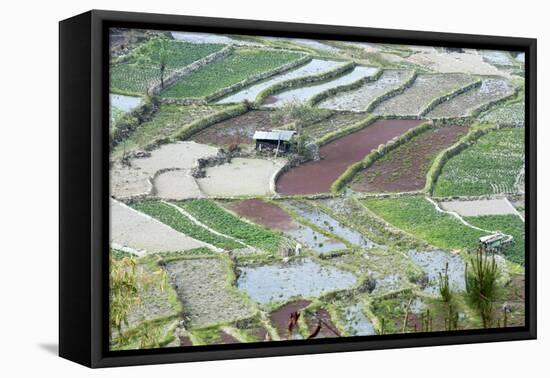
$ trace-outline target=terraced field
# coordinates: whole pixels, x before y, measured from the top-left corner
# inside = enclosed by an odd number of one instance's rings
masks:
[[[392,151],[358,174],[352,186],[353,190],[361,192],[406,192],[420,190],[424,188],[428,171],[438,153],[457,142],[467,131],[467,127],[454,125],[427,131],[415,137],[403,145]]]
[[[377,73],[378,69],[371,67],[357,66],[352,71],[332,80],[322,83],[289,90],[269,97],[266,101],[265,105],[268,107],[281,107],[291,103],[305,103],[316,95],[329,89],[344,85],[350,84],[359,80],[370,77]]]
[[[462,74],[428,74],[424,75],[419,75],[415,80],[413,84],[402,93],[383,102],[374,109],[372,113],[380,115],[419,116],[433,100],[446,95],[474,82],[474,78],[468,75]]]
[[[255,75],[267,72],[286,64],[303,56],[302,54],[291,52],[272,50],[265,51],[253,49],[238,49],[229,55],[215,62],[202,67],[188,76],[182,78],[173,85],[162,92],[160,96],[173,98],[202,97],[209,95],[219,90],[238,83]]]
[[[469,116],[477,110],[489,104],[511,95],[515,92],[514,86],[506,80],[497,78],[488,78],[482,80],[481,86],[461,94],[441,104],[436,107],[425,116],[429,118],[441,118],[464,117]]]
[[[121,155],[123,151],[129,152],[136,150],[142,150],[159,140],[173,136],[176,132],[192,122],[221,110],[222,108],[215,106],[183,105],[162,104],[152,120],[142,124],[127,136],[125,143],[121,143],[116,146],[113,152],[114,156]]]
[[[165,77],[168,77],[174,71],[182,68],[223,48],[223,45],[217,44],[194,44],[171,40],[159,39],[153,39],[141,45],[132,51],[126,59],[119,63],[112,64],[110,71],[110,92],[117,93],[135,95],[140,96],[144,95],[149,87],[160,82],[160,72],[161,60],[164,60],[165,66]]]
[[[112,329],[111,349],[177,347],[287,340],[477,329],[483,326],[478,309],[466,300],[465,269],[473,250],[480,248],[480,237],[498,233],[514,238],[495,258],[500,274],[497,284],[501,288],[492,300],[497,309],[488,327],[503,327],[501,308],[506,303],[514,308],[507,326],[524,325],[525,200],[521,195],[525,187],[523,68],[515,52],[487,52],[467,49],[183,32],[138,31],[137,37],[126,29],[116,29],[111,71],[110,242],[113,259],[135,265],[143,276],[153,275],[155,286],[128,287],[143,304],[128,309],[127,340]],[[453,310],[460,315],[455,325],[448,322],[449,308],[440,291],[440,277],[447,272],[453,295]],[[277,133],[265,133],[254,141],[255,131],[295,130],[288,142]],[[162,64],[167,87],[158,92]]]
[[[238,102],[246,100],[252,102],[254,102],[259,94],[264,90],[277,84],[292,79],[325,73],[345,64],[345,62],[316,59],[312,59],[311,61],[300,67],[265,80],[257,84],[253,85],[234,94],[224,98],[217,103],[227,103]]]
[[[474,248],[478,245],[479,237],[484,236],[486,233],[482,231],[476,230],[463,224],[460,220],[448,214],[439,211],[425,198],[421,196],[410,197],[379,199],[367,199],[363,201],[364,205],[393,226],[403,230],[427,242],[436,247],[453,250],[461,250],[467,248]]]
[[[366,111],[374,100],[400,87],[410,78],[412,72],[404,70],[385,70],[377,80],[373,82],[369,82],[357,89],[341,93],[336,96],[327,99],[319,103],[318,107],[340,111],[348,111],[361,112]]]
[[[480,122],[485,123],[494,124],[507,127],[523,127],[525,123],[525,104],[523,100],[511,103],[507,103],[492,109],[484,114],[479,118]]]
[[[524,155],[524,144],[523,129],[504,129],[494,131],[480,138],[475,144],[449,160],[445,165],[437,181],[434,192],[434,196],[442,197],[451,196],[470,196],[500,193],[513,193],[519,191],[516,187],[517,178],[523,165]]]

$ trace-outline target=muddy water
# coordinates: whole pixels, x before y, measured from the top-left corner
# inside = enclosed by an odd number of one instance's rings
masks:
[[[137,107],[141,103],[142,99],[139,97],[130,96],[114,94],[110,94],[110,105],[126,113],[130,112]]]
[[[311,194],[329,192],[331,184],[346,170],[348,166],[362,159],[369,153],[380,145],[386,143],[393,138],[420,124],[420,120],[381,120],[361,130],[336,140],[320,148],[321,160],[308,162],[299,166],[292,168],[280,176],[277,182],[277,192],[284,195],[305,194]]]
[[[231,209],[240,215],[256,223],[279,230],[302,244],[306,247],[315,251],[321,254],[338,250],[345,249],[346,245],[336,240],[327,237],[323,234],[314,230],[307,226],[296,222],[282,209],[276,205],[272,204],[256,199],[242,201],[236,205],[231,206]]]
[[[360,233],[350,228],[345,226],[327,214],[315,208],[311,207],[299,202],[287,202],[286,205],[290,207],[298,213],[302,217],[319,227],[357,246],[364,248],[371,248],[377,245],[365,237]]]
[[[424,270],[428,276],[429,284],[424,290],[425,293],[432,295],[439,295],[439,288],[438,283],[439,277],[439,273],[444,274],[446,263],[449,264],[448,270],[449,282],[451,289],[461,291],[465,290],[465,283],[464,276],[465,266],[464,259],[459,255],[453,254],[449,252],[440,250],[430,251],[422,251],[410,250],[408,253],[412,260]]]
[[[298,339],[296,331],[290,334],[288,329],[288,325],[290,317],[293,312],[300,312],[312,302],[308,300],[299,300],[297,301],[288,303],[278,309],[274,311],[270,314],[270,319],[281,339]]]
[[[316,297],[332,291],[346,289],[354,286],[358,279],[351,273],[331,267],[326,267],[307,258],[293,261],[287,264],[279,263],[255,267],[247,267],[239,268],[240,273],[237,283],[237,287],[249,295],[251,299],[261,304],[266,304],[272,302],[284,302],[293,297]]]
[[[290,103],[305,103],[314,96],[328,89],[343,85],[352,83],[363,78],[373,76],[378,70],[377,68],[360,66],[357,66],[351,71],[336,79],[319,84],[293,89],[273,96],[269,104],[265,105],[269,107],[281,107]]]
[[[240,102],[246,100],[253,102],[261,91],[283,81],[289,80],[305,76],[320,74],[326,72],[344,64],[344,62],[323,60],[319,59],[313,59],[308,63],[296,69],[286,73],[281,74],[240,91],[217,102],[221,104],[226,103]]]
[[[365,315],[360,304],[352,304],[354,305],[347,306],[344,310],[344,315],[346,323],[346,329],[350,336],[360,336],[375,335],[376,331],[372,323]]]

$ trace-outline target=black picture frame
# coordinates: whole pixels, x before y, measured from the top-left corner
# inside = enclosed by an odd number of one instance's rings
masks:
[[[59,128],[59,216],[59,356],[90,367],[102,367],[289,355],[504,341],[535,339],[537,330],[536,297],[536,96],[537,39],[478,35],[458,34],[246,20],[93,10],[60,22],[59,28]],[[137,28],[280,36],[451,47],[525,51],[526,145],[526,253],[525,260],[526,282],[526,312],[525,327],[343,338],[315,340],[301,340],[260,343],[123,351],[108,351],[108,260],[105,252],[109,247],[109,184],[108,135],[104,126],[108,121],[108,28],[113,26]]]

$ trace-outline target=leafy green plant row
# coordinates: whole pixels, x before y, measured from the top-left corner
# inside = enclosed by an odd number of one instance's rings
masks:
[[[439,212],[435,209],[434,205],[425,198],[420,196],[410,196],[397,198],[367,199],[362,201],[369,209],[392,225],[405,231],[429,243],[434,246],[441,248],[455,250],[462,250],[466,248],[475,248],[479,242],[479,237],[484,236],[484,232],[469,227],[465,225],[456,218],[446,213]]]
[[[148,201],[137,202],[130,204],[133,208],[146,214],[156,219],[182,233],[196,239],[213,245],[217,247],[231,250],[236,249],[244,247],[235,241],[225,237],[218,235],[212,233],[205,228],[194,223],[188,218],[182,214],[175,208],[168,204],[155,200],[146,200]]]
[[[462,150],[460,154],[456,154],[449,158],[441,170],[433,191],[435,196],[470,196],[490,194],[515,192],[515,181],[523,164],[524,153],[524,129],[518,128],[507,128],[487,133],[479,137],[475,143]]]
[[[489,132],[496,129],[496,126],[492,125],[487,125],[483,127],[479,127],[478,125],[474,125],[469,132],[456,143],[450,147],[442,151],[435,159],[426,177],[426,183],[423,191],[429,195],[433,194],[436,183],[442,171],[444,166],[448,160],[457,155],[474,143],[479,138]]]
[[[375,162],[384,156],[389,152],[394,150],[418,135],[432,128],[434,126],[429,122],[425,122],[414,128],[409,130],[394,140],[392,140],[369,153],[365,158],[360,161],[349,166],[344,172],[331,186],[331,192],[336,193],[340,192],[354,178],[356,174],[372,165]]]
[[[137,47],[123,60],[111,64],[110,75],[110,92],[129,95],[144,95],[150,85],[160,79],[161,65],[164,64],[164,68],[167,73],[182,68],[223,48],[224,46],[220,44],[196,44],[172,40],[162,37],[151,39]]]
[[[201,199],[189,200],[176,202],[177,205],[183,208],[190,213],[207,226],[219,232],[230,236],[242,241],[247,244],[272,253],[277,252],[280,243],[282,239],[280,235],[268,229],[241,220],[237,217],[225,210],[221,208],[211,200]]]
[[[269,71],[298,59],[302,57],[302,54],[277,50],[263,51],[256,49],[235,49],[232,53],[221,59],[212,63],[202,67],[191,74],[182,78],[173,85],[160,93],[162,97],[190,98],[203,97],[211,95],[219,90],[238,83],[250,77]]]

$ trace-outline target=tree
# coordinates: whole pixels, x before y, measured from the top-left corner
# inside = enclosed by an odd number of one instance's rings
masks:
[[[498,295],[498,289],[497,282],[500,276],[500,272],[493,254],[488,255],[482,248],[478,248],[474,256],[471,257],[469,262],[466,263],[465,269],[466,297],[469,304],[479,312],[484,328],[489,328],[492,324],[494,308],[494,304]]]

